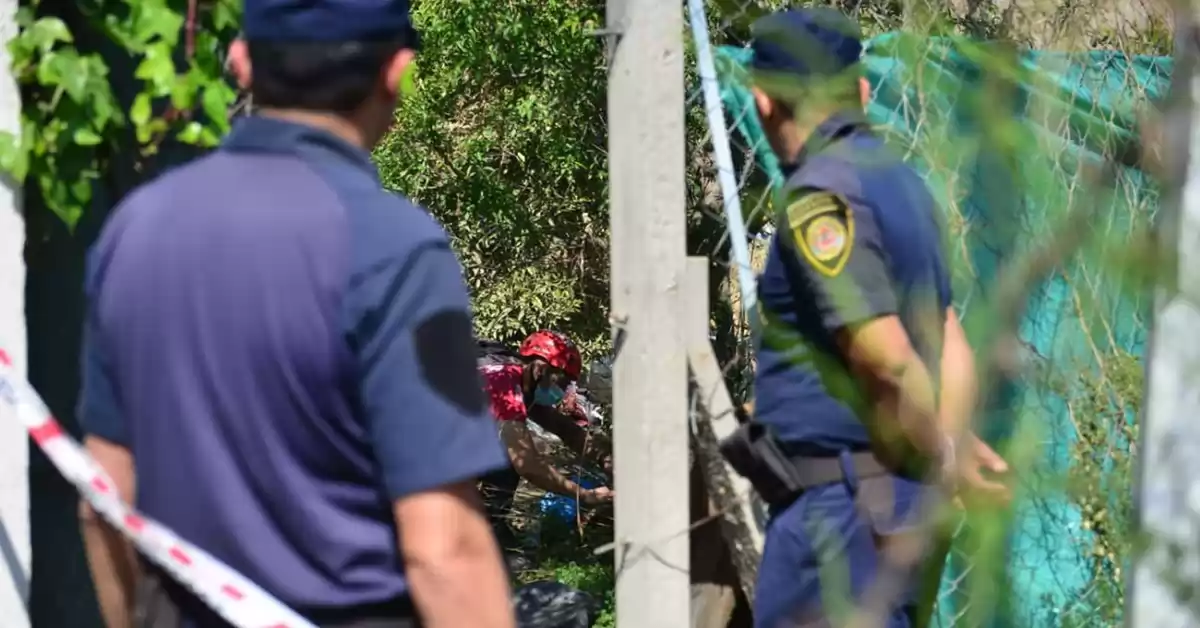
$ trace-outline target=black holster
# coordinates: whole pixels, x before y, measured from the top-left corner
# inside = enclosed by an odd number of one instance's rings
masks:
[[[818,486],[837,483],[847,479],[842,457],[838,454],[821,457],[790,454],[768,426],[753,420],[740,425],[736,431],[719,444],[720,452],[736,472],[746,478],[766,503],[774,506],[791,502],[805,491]],[[850,462],[858,479],[891,474],[891,470],[877,459],[870,451],[849,452]]]

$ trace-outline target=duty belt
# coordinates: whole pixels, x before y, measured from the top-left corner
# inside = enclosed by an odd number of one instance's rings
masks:
[[[847,480],[848,466],[857,480],[895,474],[893,470],[884,464],[871,451],[855,451],[825,456],[799,455],[789,453],[765,425],[751,421],[740,425],[736,431],[720,443],[720,451],[735,471],[747,478],[767,504],[776,505],[790,502],[807,490]]]

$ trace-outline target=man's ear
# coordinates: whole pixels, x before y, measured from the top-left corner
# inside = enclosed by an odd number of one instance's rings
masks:
[[[238,37],[230,45],[228,53],[228,61],[230,69],[238,84],[239,88],[244,90],[249,88],[252,80],[252,67],[247,45],[244,39]]]
[[[383,74],[384,83],[390,95],[396,97],[401,97],[411,93],[415,69],[415,51],[408,49],[400,49],[383,68]]]
[[[757,87],[751,87],[751,91],[753,95],[758,113],[761,120],[767,120],[775,114],[775,104],[767,94]]]

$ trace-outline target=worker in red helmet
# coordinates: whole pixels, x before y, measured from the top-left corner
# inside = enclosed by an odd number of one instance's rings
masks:
[[[493,520],[498,538],[512,568],[519,572],[524,562],[520,546],[508,520],[515,492],[522,477],[541,490],[572,497],[591,505],[611,501],[614,492],[608,487],[584,488],[556,469],[537,447],[527,423],[531,413],[543,413],[558,407],[582,371],[582,357],[575,345],[566,336],[554,331],[540,330],[527,337],[520,346],[515,359],[482,364],[480,368],[494,419],[499,423],[501,438],[509,454],[511,467],[483,477],[482,488],[489,515]]]

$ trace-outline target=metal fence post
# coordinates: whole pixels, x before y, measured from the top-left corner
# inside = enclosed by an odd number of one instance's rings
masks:
[[[609,68],[608,103],[612,278],[612,315],[618,327],[614,371],[614,459],[616,502],[617,623],[623,628],[686,626],[689,618],[687,360],[681,329],[686,233],[685,208],[685,142],[682,5],[654,0],[609,0],[608,33],[616,37]]]
[[[1189,2],[1180,2],[1177,11],[1174,77],[1162,127],[1170,176],[1157,231],[1162,249],[1168,251],[1155,301],[1155,313],[1147,349],[1145,401],[1141,421],[1136,499],[1140,529],[1147,534],[1148,549],[1137,558],[1127,603],[1126,626],[1165,628],[1194,626],[1200,616],[1200,601],[1193,592],[1200,579],[1200,517],[1195,498],[1200,477],[1200,427],[1194,415],[1200,400],[1200,342],[1191,339],[1200,325],[1200,253],[1196,245],[1200,238],[1200,105],[1200,79],[1196,71],[1200,54],[1195,37],[1197,25]]]

